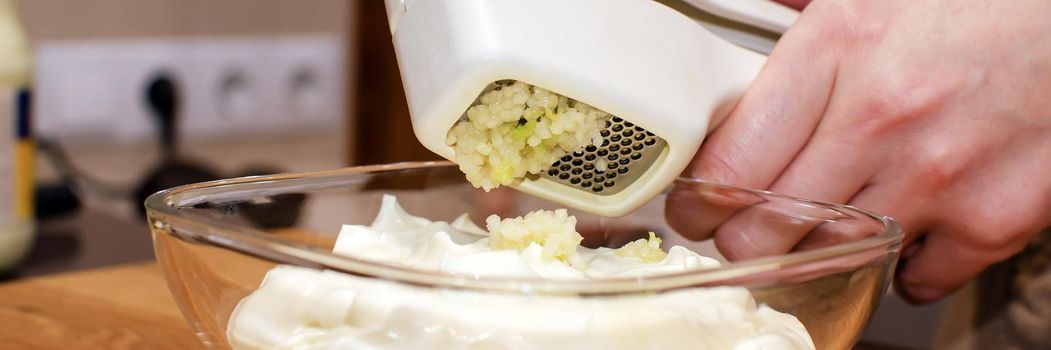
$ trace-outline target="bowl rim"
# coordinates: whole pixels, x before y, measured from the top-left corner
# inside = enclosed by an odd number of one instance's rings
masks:
[[[460,289],[539,293],[610,294],[648,292],[689,287],[729,285],[753,275],[814,264],[854,255],[877,254],[875,258],[887,256],[896,261],[902,244],[903,232],[894,219],[852,206],[799,198],[766,191],[741,188],[695,178],[679,177],[674,182],[709,186],[766,197],[782,198],[796,202],[849,210],[883,225],[883,230],[878,234],[856,241],[781,255],[726,263],[720,267],[649,276],[609,278],[590,280],[559,280],[532,278],[458,275],[417,269],[344,256],[311,246],[271,237],[263,231],[222,221],[190,211],[179,211],[173,198],[188,192],[207,190],[215,192],[245,184],[277,184],[285,181],[309,179],[319,180],[382,172],[454,167],[455,163],[447,161],[427,161],[358,166],[329,170],[234,178],[184,185],[160,191],[149,196],[144,202],[153,240],[157,240],[155,229],[185,241],[213,246],[285,264],[328,270],[422,286],[437,286]]]

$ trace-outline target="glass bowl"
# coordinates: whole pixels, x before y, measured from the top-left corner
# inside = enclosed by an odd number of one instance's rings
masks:
[[[724,262],[722,267],[656,276],[577,281],[466,276],[423,271],[336,255],[331,252],[342,224],[368,225],[377,214],[383,194],[395,194],[407,212],[434,220],[450,221],[465,212],[477,223],[492,213],[518,216],[539,208],[552,209],[559,205],[510,190],[485,192],[472,188],[455,166],[446,161],[357,167],[331,171],[238,178],[177,187],[154,194],[145,201],[156,255],[174,298],[204,344],[214,348],[230,348],[226,326],[239,302],[258,288],[267,272],[280,264],[349,275],[427,290],[510,294],[524,296],[570,295],[585,300],[637,295],[653,295],[694,288],[722,287],[747,288],[757,302],[796,317],[806,328],[818,349],[847,349],[855,343],[888,285],[900,251],[902,232],[891,219],[851,207],[799,199],[766,192],[742,189],[681,177],[669,189],[639,210],[622,217],[606,218],[570,209],[578,219],[578,228],[586,237],[583,245],[618,247],[651,231],[663,236],[664,246],[681,245]],[[725,258],[709,235],[718,230],[766,235],[772,239],[791,237],[796,244],[782,254],[731,261]],[[665,205],[676,201],[674,216],[665,214]],[[516,340],[529,344],[529,337]]]

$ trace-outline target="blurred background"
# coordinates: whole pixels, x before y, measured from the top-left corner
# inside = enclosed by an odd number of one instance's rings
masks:
[[[149,237],[141,211],[142,197],[157,190],[191,182],[248,175],[336,168],[352,165],[435,159],[412,135],[382,1],[305,0],[16,0],[17,13],[27,32],[32,58],[34,127],[36,143],[37,237],[27,259],[3,278],[9,280],[153,259]],[[912,306],[888,295],[865,335],[864,343],[884,349],[919,349],[943,346],[974,324],[986,302],[1006,303],[1010,293],[994,286],[1009,286],[1014,269],[1000,266],[1000,273],[985,277],[986,287],[980,291],[973,284],[945,302],[926,306]]]
[[[28,259],[8,279],[151,259],[150,242],[140,211],[142,197],[163,188],[212,179],[283,172],[320,170],[354,165],[409,160],[435,159],[412,136],[382,2],[330,0],[90,0],[73,2],[57,0],[16,0],[17,12],[31,46],[34,134],[38,146],[36,156],[38,238]]]

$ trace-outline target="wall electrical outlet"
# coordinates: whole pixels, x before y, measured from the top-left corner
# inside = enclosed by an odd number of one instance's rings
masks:
[[[207,139],[262,136],[335,130],[342,131],[345,118],[345,53],[343,39],[337,35],[285,36],[210,38],[175,38],[41,42],[35,50],[35,100],[38,132],[41,136],[80,140],[135,141],[152,138],[156,133],[150,110],[145,101],[145,89],[149,81],[158,74],[171,74],[178,84],[181,102],[178,124],[182,139]]]

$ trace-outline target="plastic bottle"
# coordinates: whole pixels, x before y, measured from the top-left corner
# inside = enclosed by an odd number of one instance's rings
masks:
[[[33,159],[34,145],[31,136],[30,109],[30,88],[31,65],[27,41],[12,0],[0,0],[0,271],[9,270],[22,261],[29,251],[33,242],[35,227],[33,219],[33,200],[34,184]]]

